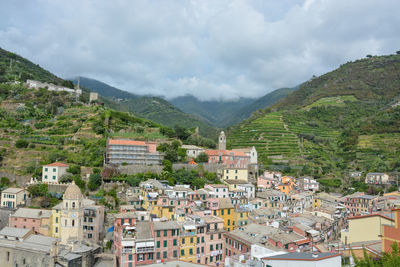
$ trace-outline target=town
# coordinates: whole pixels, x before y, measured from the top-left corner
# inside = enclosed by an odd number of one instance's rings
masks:
[[[142,181],[136,186],[105,179],[107,172],[154,171],[161,168],[165,153],[157,149],[158,143],[124,139],[108,139],[104,161],[102,189],[113,188],[116,199],[84,195],[78,184],[62,181],[71,170],[68,164],[57,162],[42,166],[42,180],[33,179],[23,186],[5,188],[1,193],[0,228],[0,261],[10,267],[12,262],[21,266],[37,264],[50,267],[59,262],[63,266],[117,266],[126,267],[163,264],[186,266],[206,265],[223,266],[286,266],[292,262],[301,261],[304,266],[338,266],[355,263],[353,257],[362,257],[365,252],[373,257],[378,257],[391,250],[392,243],[400,241],[400,195],[398,191],[376,195],[369,195],[358,192],[347,195],[323,192],[317,180],[310,177],[298,177],[286,176],[279,172],[262,169],[258,162],[257,151],[254,147],[226,150],[227,136],[222,131],[219,136],[217,149],[207,149],[193,145],[181,145],[189,161],[178,166],[190,170],[198,168],[217,173],[216,182],[199,187],[182,184],[170,185],[169,180],[149,178]],[[62,196],[62,201],[48,209],[29,208],[33,201],[32,188],[37,189],[45,185],[51,194]],[[355,171],[350,174],[363,179],[363,183],[375,186],[384,186],[396,183],[395,178],[383,173],[364,173]]]

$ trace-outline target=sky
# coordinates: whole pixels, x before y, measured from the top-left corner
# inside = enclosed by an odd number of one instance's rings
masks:
[[[202,100],[229,100],[245,97],[256,98],[281,87],[292,87],[308,80],[314,75],[318,76],[335,69],[344,63],[371,55],[393,54],[400,49],[400,1],[395,0],[187,0],[40,0],[0,1],[0,47],[25,57],[63,78],[82,76],[97,79],[116,87],[137,94],[150,94],[171,98],[191,94]]]

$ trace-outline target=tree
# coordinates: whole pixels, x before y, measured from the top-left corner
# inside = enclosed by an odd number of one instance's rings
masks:
[[[400,55],[400,50],[395,52],[397,53],[396,54]]]
[[[10,182],[9,178],[5,177],[1,177],[0,182],[0,187],[8,187],[10,184]]]
[[[186,140],[190,135],[190,132],[184,127],[177,125],[175,125],[174,129],[177,137],[182,140]]]
[[[17,140],[15,145],[17,149],[18,148],[27,148],[29,144],[29,142],[23,139],[18,139],[20,140]]]
[[[382,257],[379,259],[375,259],[364,250],[364,254],[362,259],[358,258],[353,254],[353,257],[355,261],[355,266],[360,267],[391,267],[400,266],[400,248],[399,243],[395,242],[391,245],[392,249],[393,250],[389,253],[383,253]]]
[[[71,166],[67,169],[67,173],[68,172],[72,174],[80,174],[81,172],[81,167],[79,165],[73,164],[74,165],[69,165]]]
[[[94,191],[99,188],[102,182],[102,178],[100,174],[99,173],[95,173],[90,175],[88,185],[87,185],[89,190],[92,191]]]
[[[166,159],[167,160],[163,160],[162,165],[163,163],[163,171],[170,173],[173,173],[173,170],[171,161],[170,161]]]
[[[31,196],[36,197],[46,196],[48,192],[48,188],[47,184],[36,184],[28,187],[28,192],[29,192]]]
[[[102,178],[107,180],[111,178],[112,177],[117,176],[119,173],[118,169],[114,167],[110,166],[108,166],[104,168],[103,169],[101,173]]]
[[[197,157],[195,161],[199,163],[204,162],[202,163],[207,163],[209,161],[209,157],[206,153],[202,152],[203,153],[200,153]]]

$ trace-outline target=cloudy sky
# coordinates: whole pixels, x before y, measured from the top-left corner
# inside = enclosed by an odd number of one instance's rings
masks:
[[[400,49],[400,1],[396,0],[196,0],[90,0],[14,0],[0,2],[0,47],[18,53],[63,78],[75,77],[79,75],[98,79],[116,87],[138,94],[154,94],[171,98],[191,93],[201,99],[233,99],[239,97],[259,97],[277,88],[294,86],[309,79],[313,75],[319,75],[336,68],[341,64],[368,55],[391,54]]]

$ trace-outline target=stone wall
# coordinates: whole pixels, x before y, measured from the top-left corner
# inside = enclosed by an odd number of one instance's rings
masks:
[[[31,176],[21,176],[5,172],[0,172],[0,177],[6,177],[12,182],[16,182],[17,186],[21,187],[25,185],[25,184],[30,182]]]
[[[127,165],[125,166],[119,166],[118,168],[119,172],[125,174],[132,175],[140,173],[152,172],[153,173],[161,174],[163,167],[164,166],[158,165]],[[177,164],[173,164],[173,168],[175,171],[184,168],[182,169],[190,170],[202,168],[206,171],[211,172],[216,172],[219,170],[223,169],[225,166],[221,164],[211,164],[207,163],[196,165],[187,164],[179,163],[175,163]]]
[[[70,184],[48,184],[48,190],[49,192],[64,193],[66,189]]]

